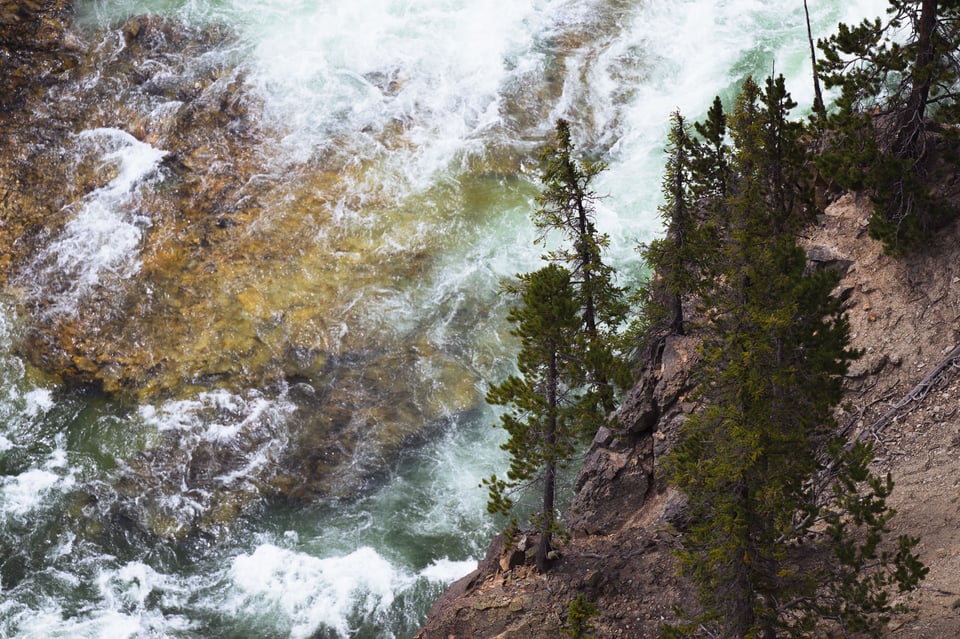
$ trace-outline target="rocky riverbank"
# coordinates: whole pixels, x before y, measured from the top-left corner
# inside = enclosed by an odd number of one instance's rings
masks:
[[[850,436],[864,436],[874,440],[877,470],[891,472],[897,484],[891,503],[899,511],[892,523],[892,532],[920,536],[919,556],[931,571],[919,590],[900,599],[913,611],[894,617],[887,626],[888,637],[951,639],[960,633],[960,420],[960,371],[955,364],[945,368],[929,389],[889,412],[960,343],[960,223],[951,224],[923,253],[901,261],[883,255],[880,245],[866,236],[869,203],[847,195],[832,204],[804,240],[811,264],[840,268],[844,275],[836,293],[843,297],[851,324],[853,346],[866,352],[846,378],[848,407],[837,417]],[[582,594],[597,606],[596,637],[658,638],[664,624],[674,620],[674,607],[691,601],[690,585],[679,577],[670,551],[677,546],[683,515],[682,499],[662,483],[657,471],[657,459],[670,446],[686,413],[691,410],[687,372],[697,355],[695,336],[668,339],[661,353],[650,354],[644,372],[620,409],[620,431],[603,429],[593,441],[576,484],[577,490],[567,521],[572,537],[554,570],[539,576],[523,556],[524,539],[496,539],[476,571],[453,586],[434,606],[418,639],[547,638],[562,636],[570,603]]]

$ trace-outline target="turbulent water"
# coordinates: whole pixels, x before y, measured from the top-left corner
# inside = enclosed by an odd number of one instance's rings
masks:
[[[295,383],[230,389],[213,386],[135,405],[53,385],[15,355],[22,324],[11,303],[0,306],[0,637],[410,637],[445,584],[472,570],[497,526],[487,515],[479,480],[505,467],[494,416],[482,402],[483,387],[509,369],[512,354],[497,288],[500,279],[539,264],[528,219],[537,189],[536,155],[558,116],[572,120],[578,149],[609,164],[595,185],[600,195],[597,225],[612,238],[611,257],[628,285],[641,274],[634,246],[657,233],[661,156],[668,116],[676,107],[692,118],[702,114],[716,93],[730,99],[746,74],[783,73],[800,104],[810,104],[812,91],[802,2],[762,0],[80,0],[77,27],[106,47],[122,41],[120,26],[131,16],[154,13],[195,28],[219,27],[234,35],[198,53],[170,51],[153,64],[179,68],[229,67],[255,97],[253,118],[262,124],[260,164],[249,183],[290,181],[317,163],[338,167],[344,176],[321,228],[307,238],[288,285],[255,304],[265,316],[290,314],[297,299],[320,300],[317,255],[336,255],[343,265],[329,295],[337,307],[316,335],[333,343],[354,334],[367,351],[434,353],[417,358],[385,357],[386,368],[349,379],[359,387],[393,374],[389,363],[415,362],[414,408],[396,415],[429,415],[432,423],[415,445],[396,448],[390,456],[353,454],[363,474],[346,495],[290,500],[259,490],[277,461],[297,445],[303,402]],[[57,303],[42,309],[50,317],[67,317],[106,284],[132,280],[143,268],[142,244],[154,221],[143,194],[164,187],[164,135],[136,136],[120,127],[100,126],[75,133],[73,151],[111,168],[103,186],[69,203],[69,218],[25,272],[28,298],[55,289]],[[881,0],[811,2],[815,32],[825,36],[836,23],[881,14]],[[198,487],[176,472],[182,461],[222,448],[237,450],[230,466]],[[176,534],[185,520],[201,514],[218,525],[185,538]],[[282,190],[265,228],[284,218]],[[146,475],[157,481],[130,488],[129,477]],[[152,115],[159,120],[177,105],[160,103]],[[240,507],[222,495],[246,495]]]

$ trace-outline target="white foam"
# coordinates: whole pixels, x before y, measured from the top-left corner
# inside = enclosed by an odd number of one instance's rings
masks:
[[[26,401],[25,413],[32,418],[36,417],[51,410],[54,405],[52,390],[41,388],[36,388],[24,394],[24,398]]]
[[[477,562],[473,560],[463,561],[452,561],[445,557],[433,562],[428,566],[419,572],[420,576],[431,581],[447,584],[451,583],[469,574],[477,568]]]
[[[18,624],[19,632],[18,637],[28,638],[63,639],[132,639],[141,636],[141,625],[137,618],[114,610],[95,611],[89,617],[75,618],[68,618],[63,610],[58,607],[50,607],[23,615]]]
[[[17,475],[0,477],[0,504],[4,513],[20,517],[43,505],[52,491],[69,491],[76,483],[75,471],[68,466],[67,455],[61,440],[42,466],[31,468]]]
[[[269,120],[289,132],[283,142],[290,159],[301,161],[319,151],[340,150],[344,157],[378,159],[385,169],[368,188],[397,196],[435,184],[435,174],[459,155],[483,149],[484,135],[502,125],[502,90],[517,68],[542,67],[542,54],[530,45],[530,34],[542,29],[545,17],[565,3],[560,0],[487,0],[481,3],[439,3],[434,0],[369,0],[360,4],[326,0],[307,4],[269,3],[233,0],[230,14],[239,17],[254,53],[250,79],[264,96]],[[399,138],[383,140],[382,131],[402,128]]]
[[[45,469],[33,468],[11,478],[5,478],[2,487],[2,491],[4,510],[15,515],[21,515],[31,510],[40,503],[44,495],[60,482],[61,476]]]
[[[135,561],[126,564],[117,570],[102,571],[97,579],[97,585],[105,602],[110,608],[119,609],[144,609],[147,598],[154,590],[161,589],[165,583],[164,576],[158,573],[151,567],[139,561]]]
[[[138,410],[141,419],[161,432],[170,430],[189,431],[203,441],[228,442],[263,425],[274,425],[294,410],[295,406],[285,398],[269,399],[255,390],[242,395],[223,390],[199,393],[195,398],[186,400],[171,400],[159,406],[151,405],[141,405]]]
[[[10,615],[4,620],[12,623],[19,632],[14,636],[24,639],[140,639],[147,637],[168,637],[177,631],[181,633],[190,631],[190,622],[176,615],[164,616],[160,612],[130,613],[114,609],[101,609],[86,611],[79,615],[73,611],[66,611],[54,602],[48,602],[46,606],[39,610],[22,611],[19,615]]]
[[[231,614],[242,615],[249,610],[258,615],[279,616],[279,626],[288,628],[291,639],[309,638],[323,626],[333,629],[342,636],[350,636],[349,617],[358,612],[366,618],[388,609],[401,586],[410,582],[410,576],[402,574],[372,548],[363,547],[345,556],[320,558],[267,544],[256,547],[253,553],[235,558],[228,574],[237,593],[225,604]]]
[[[55,307],[56,312],[72,312],[80,299],[100,283],[102,276],[106,273],[122,278],[130,277],[140,270],[138,255],[143,230],[151,225],[150,215],[139,209],[134,200],[134,193],[137,186],[155,174],[166,152],[142,142],[120,129],[101,128],[80,132],[77,140],[104,146],[101,163],[115,167],[116,175],[108,184],[90,193],[72,207],[76,211],[65,225],[59,237],[40,253],[33,270],[40,286],[49,286],[51,282],[62,289],[57,291],[58,302]]]

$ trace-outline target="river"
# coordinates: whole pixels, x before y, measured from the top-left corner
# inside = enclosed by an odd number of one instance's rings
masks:
[[[249,228],[237,251],[264,251],[284,232],[283,254],[199,281],[210,287],[173,302],[165,297],[176,285],[156,275],[157,256],[143,248],[168,213],[158,195],[174,181],[165,129],[126,127],[125,109],[158,123],[183,105],[162,88],[129,95],[147,96],[135,104],[103,104],[103,115],[72,135],[64,163],[106,165],[102,186],[70,200],[64,221],[0,299],[0,637],[406,638],[417,631],[431,603],[451,581],[471,571],[500,524],[487,516],[480,479],[505,468],[495,414],[482,402],[485,386],[510,370],[514,348],[503,320],[509,300],[498,293],[499,281],[540,263],[529,218],[537,191],[537,154],[559,116],[571,120],[578,150],[609,165],[597,180],[599,228],[611,237],[610,257],[628,287],[643,275],[635,245],[659,233],[657,209],[668,115],[678,107],[689,117],[702,116],[716,93],[731,100],[744,76],[783,73],[802,108],[813,100],[802,2],[772,0],[77,0],[77,29],[106,59],[123,49],[127,19],[149,14],[198,32],[226,32],[180,51],[173,43],[149,60],[151,82],[196,74],[198,93],[226,83],[242,84],[255,141],[242,184],[222,210],[248,212],[218,219],[218,229]],[[25,326],[74,318],[107,287],[157,299],[124,309],[158,308],[160,297],[181,318],[165,330],[188,365],[206,367],[186,386],[167,381],[135,400],[59,384],[24,362],[17,347]],[[279,476],[277,459],[297,458],[297,447],[321,446],[334,406],[349,405],[350,446],[319,488],[287,489],[298,477]],[[882,14],[881,0],[810,1],[815,33],[826,36],[837,23]],[[148,344],[145,318],[118,317],[109,326],[130,326],[131,344]],[[184,158],[193,175],[216,174],[217,166]],[[228,460],[184,471],[226,449]],[[238,368],[223,384],[219,357]],[[251,328],[236,335],[222,328],[233,321]],[[282,350],[285,372],[269,377]]]

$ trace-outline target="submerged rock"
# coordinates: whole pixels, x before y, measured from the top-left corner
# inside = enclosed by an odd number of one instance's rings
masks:
[[[122,463],[116,487],[122,519],[164,538],[215,533],[266,495],[294,499],[341,498],[353,495],[397,453],[483,401],[475,362],[465,363],[462,347],[430,334],[431,319],[416,314],[452,312],[424,298],[435,274],[434,254],[456,241],[445,227],[454,212],[436,204],[446,188],[404,199],[377,184],[384,160],[375,154],[359,162],[349,139],[334,139],[313,157],[290,159],[283,152],[283,126],[262,117],[263,105],[230,51],[236,36],[219,24],[195,29],[169,18],[142,15],[103,31],[68,25],[67,2],[3,3],[0,12],[0,41],[9,62],[23,29],[3,26],[25,14],[38,26],[51,15],[63,17],[55,33],[35,33],[21,55],[68,51],[71,61],[53,77],[42,68],[18,86],[17,104],[0,114],[0,139],[7,140],[0,166],[0,285],[17,304],[24,335],[17,348],[30,363],[69,386],[91,387],[119,401],[159,407],[180,402],[204,402],[220,392],[243,398],[250,388],[286,406],[279,417],[235,414],[221,407],[201,407],[199,418],[236,425],[230,437],[205,439],[202,433],[179,427],[164,430]],[[385,153],[406,144],[402,125],[365,133]],[[467,321],[482,322],[494,311],[479,308]],[[118,253],[120,231],[127,233],[125,253]]]
[[[58,80],[76,64],[67,35],[73,8],[72,0],[0,0],[0,97],[0,113],[21,107],[30,102],[35,95],[45,87]]]

